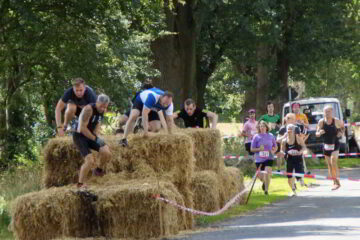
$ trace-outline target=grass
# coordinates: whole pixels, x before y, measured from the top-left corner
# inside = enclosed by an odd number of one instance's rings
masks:
[[[277,176],[273,176],[270,185],[269,191],[269,195],[265,195],[261,188],[261,183],[258,179],[254,188],[247,205],[236,205],[231,208],[224,213],[219,215],[213,216],[200,216],[196,217],[196,222],[197,226],[204,226],[221,221],[234,217],[243,215],[249,212],[265,206],[288,198],[288,195],[291,190],[285,177]],[[305,183],[309,184],[310,183],[315,182],[315,180],[311,179],[305,179]],[[304,187],[303,187],[297,189],[302,190],[307,189]]]
[[[356,168],[360,167],[360,158],[341,158],[339,159],[338,160],[338,164],[339,168]],[[310,164],[306,164],[309,169],[322,169],[327,168],[327,165],[324,158],[322,158],[317,161]]]
[[[11,220],[10,213],[11,202],[18,196],[22,195],[29,192],[41,190],[41,177],[42,167],[38,164],[23,168],[11,169],[5,172],[0,172],[0,239],[14,239],[13,234],[8,229]]]

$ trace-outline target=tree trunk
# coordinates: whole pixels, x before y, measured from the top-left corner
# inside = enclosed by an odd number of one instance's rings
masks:
[[[174,103],[176,108],[179,108],[185,99],[190,97],[195,99],[197,98],[196,81],[196,24],[194,19],[192,6],[194,1],[189,0],[183,5],[174,0],[175,10],[174,8],[175,14],[169,9],[167,0],[165,3],[165,9],[167,26],[167,30],[174,33],[157,39],[150,45],[154,55],[155,60],[154,65],[161,72],[161,76],[159,79],[155,79],[154,84],[159,87],[165,90],[171,90],[174,94]]]

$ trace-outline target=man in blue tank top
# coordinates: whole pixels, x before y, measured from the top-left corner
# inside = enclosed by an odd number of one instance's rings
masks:
[[[132,132],[137,118],[141,115],[142,117],[142,122],[144,130],[144,136],[148,136],[149,126],[149,114],[152,110],[157,112],[159,116],[162,127],[164,128],[166,132],[171,132],[173,121],[173,104],[172,102],[173,98],[173,94],[167,91],[163,91],[157,88],[152,88],[143,91],[137,96],[135,100],[128,120],[126,124],[123,138],[120,141],[120,145],[127,147],[128,145],[127,137],[131,131]],[[166,120],[165,118],[163,112],[166,114]]]

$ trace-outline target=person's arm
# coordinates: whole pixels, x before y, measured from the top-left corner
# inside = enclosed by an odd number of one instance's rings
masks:
[[[296,135],[295,137],[296,137],[297,142],[302,148],[299,153],[299,155],[302,155],[306,150],[306,146],[304,140],[301,136]]]
[[[253,139],[251,143],[251,149],[250,147],[251,152],[255,152],[253,153],[259,152],[264,150],[263,147],[262,149],[260,145],[260,147],[256,147],[257,143],[257,139],[256,137],[254,138]]]
[[[285,130],[281,129],[280,130],[278,136],[277,134],[277,139],[275,140],[279,143],[282,143],[283,140],[286,139],[287,135],[286,129],[284,134],[283,131]]]
[[[277,150],[277,145],[275,137],[273,137],[272,142],[272,149],[271,150],[272,154],[276,154],[275,153]]]
[[[146,108],[148,107],[144,106],[142,112],[142,122],[144,130],[144,136],[147,136],[148,134],[148,124],[149,124],[148,120],[148,116],[151,110],[152,109]]]
[[[206,113],[206,115],[210,120],[211,118],[211,128],[215,129],[217,124],[218,119],[218,115],[215,113],[209,111],[209,112]]]
[[[321,119],[318,123],[317,125],[316,136],[317,137],[319,137],[325,133],[325,131],[321,128],[323,128],[324,120],[325,119]]]
[[[285,158],[286,143],[286,138],[284,138],[281,142],[280,150],[281,148],[280,153],[283,158],[284,156]]]
[[[166,115],[166,121],[168,128],[168,133],[171,134],[172,132],[173,127],[175,126],[174,122],[173,117],[172,115]]]
[[[338,119],[335,120],[336,128],[340,129],[340,130],[337,135],[338,138],[342,137],[345,132],[345,126],[343,121]]]
[[[304,122],[303,123],[306,129],[307,128],[309,127],[309,122],[307,117],[304,113],[303,115],[304,121],[303,119]]]
[[[87,127],[93,112],[92,108],[90,105],[86,105],[82,110],[79,117],[79,121],[78,132],[83,134],[83,135],[89,139],[96,141],[97,136],[93,134]]]
[[[61,119],[62,115],[61,113],[64,109],[66,105],[62,100],[63,99],[60,99],[57,104],[56,106],[55,113],[56,124],[57,128],[58,128],[62,127],[62,123]]]
[[[157,112],[162,126],[164,129],[167,134],[168,132],[168,128],[164,115],[162,110],[161,110]]]

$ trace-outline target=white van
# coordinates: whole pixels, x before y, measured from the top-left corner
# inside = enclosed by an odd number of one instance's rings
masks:
[[[292,101],[284,104],[282,112],[282,120],[286,114],[290,112],[290,108],[291,104],[295,102],[300,104],[300,111],[306,115],[307,115],[309,122],[309,127],[307,131],[309,135],[308,139],[306,141],[306,146],[315,153],[319,153],[323,151],[323,141],[322,137],[317,138],[315,135],[317,124],[320,119],[323,118],[323,110],[326,105],[333,105],[333,116],[339,119],[344,121],[345,124],[347,119],[350,115],[350,110],[345,108],[345,112],[343,112],[339,101],[337,98],[330,98],[322,97],[320,98],[310,98]],[[340,140],[340,152],[351,153],[355,152],[359,152],[359,147],[356,141],[355,134],[351,127],[346,127],[346,133]]]

